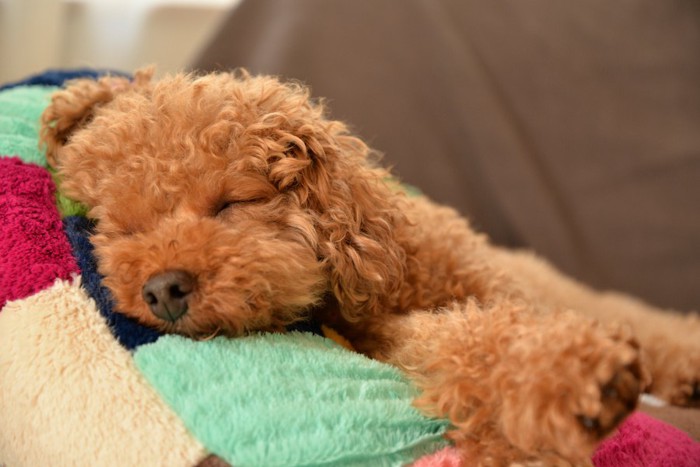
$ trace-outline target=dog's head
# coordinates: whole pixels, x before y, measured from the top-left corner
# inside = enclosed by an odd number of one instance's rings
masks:
[[[42,137],[49,161],[59,172],[64,193],[90,207],[90,216],[97,220],[97,230],[92,239],[105,283],[114,295],[118,310],[164,331],[198,335],[220,331],[232,335],[259,329],[275,329],[298,319],[327,294],[335,295],[348,319],[378,310],[397,290],[402,277],[404,257],[391,231],[399,216],[392,192],[385,184],[386,173],[367,162],[368,146],[349,134],[345,125],[326,117],[322,103],[311,100],[307,89],[300,85],[246,74],[174,75],[153,83],[150,71],[140,71],[133,80],[113,77],[76,81],[54,95],[42,118]]]

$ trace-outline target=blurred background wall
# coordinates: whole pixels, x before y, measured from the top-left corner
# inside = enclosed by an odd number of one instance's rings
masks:
[[[0,0],[0,82],[12,81],[51,67],[89,67],[131,70],[146,64],[157,63],[160,72],[175,71],[183,68],[204,44],[228,11],[238,4],[240,0]]]

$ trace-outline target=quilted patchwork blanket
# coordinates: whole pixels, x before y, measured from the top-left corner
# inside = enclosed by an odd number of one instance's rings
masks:
[[[363,357],[325,336],[324,330],[311,327],[282,334],[260,334],[234,340],[221,337],[199,342],[179,336],[163,335],[115,312],[108,290],[102,286],[89,240],[93,226],[83,207],[62,196],[59,181],[47,167],[44,154],[38,146],[38,120],[52,93],[69,78],[98,76],[95,70],[52,71],[0,88],[0,342],[0,466],[75,465],[155,466],[230,465],[240,466],[381,465],[456,466],[465,464],[443,438],[448,422],[424,417],[410,404],[417,391],[395,368]],[[677,429],[644,415],[635,413],[596,453],[592,462],[598,466],[627,465],[693,465],[700,456],[700,446]]]

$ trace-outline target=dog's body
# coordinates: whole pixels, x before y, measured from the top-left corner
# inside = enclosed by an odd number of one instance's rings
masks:
[[[599,294],[565,277],[532,255],[494,248],[452,209],[435,205],[422,197],[408,197],[386,172],[368,162],[369,149],[340,123],[326,118],[322,105],[311,101],[305,88],[266,77],[220,74],[197,77],[179,75],[151,84],[149,72],[140,72],[132,83],[122,78],[78,81],[56,95],[43,117],[43,137],[50,162],[59,170],[65,193],[88,205],[99,223],[93,241],[105,281],[115,297],[118,310],[160,330],[198,336],[220,333],[234,336],[253,331],[277,330],[311,315],[341,332],[360,352],[402,367],[423,391],[417,403],[428,414],[449,418],[454,426],[451,436],[466,453],[487,463],[514,460],[585,463],[599,440],[635,407],[638,394],[651,379],[651,391],[678,404],[697,403],[700,374],[700,325],[696,319],[660,313],[640,302],[617,294]]]

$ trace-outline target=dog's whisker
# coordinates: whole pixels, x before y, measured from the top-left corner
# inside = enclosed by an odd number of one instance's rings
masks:
[[[198,337],[197,340],[202,341],[208,341],[212,339],[217,336],[221,329],[218,325],[217,328],[210,334],[202,337]]]

